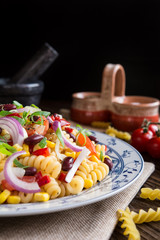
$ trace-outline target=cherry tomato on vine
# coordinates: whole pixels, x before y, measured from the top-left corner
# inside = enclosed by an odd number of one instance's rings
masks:
[[[146,132],[143,128],[139,128],[139,129],[134,130],[132,134],[131,141],[132,146],[136,148],[139,152],[145,152],[147,150],[147,146],[146,146],[148,141],[153,137],[153,135],[152,131],[148,130]]]
[[[158,127],[156,124],[149,124],[148,130],[149,128],[150,132],[151,130],[154,136],[155,136],[157,131],[158,131],[159,128]]]
[[[147,146],[147,151],[151,157],[152,156],[154,158],[158,159],[159,158],[160,160],[160,137],[156,136],[154,137],[148,141]]]

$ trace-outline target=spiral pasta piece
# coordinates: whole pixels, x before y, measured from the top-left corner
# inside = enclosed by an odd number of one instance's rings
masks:
[[[160,208],[157,208],[157,211],[156,211],[151,208],[147,211],[149,212],[147,212],[142,209],[139,210],[139,213],[137,213],[133,211],[131,211],[131,215],[133,219],[133,220],[136,224],[140,224],[146,222],[156,221],[160,221]]]
[[[88,162],[85,158],[85,161],[84,159],[76,172],[76,175],[80,176],[85,180],[88,174],[97,167],[97,163],[89,161],[88,159]]]
[[[23,203],[28,203],[32,202],[33,197],[33,193],[27,193],[19,192],[18,195],[20,198],[20,202]]]
[[[46,192],[49,194],[51,200],[52,199],[56,198],[60,195],[61,191],[61,188],[59,186],[57,181],[53,178],[51,178],[51,181],[43,186],[43,188],[45,191]]]
[[[66,190],[64,182],[62,182],[58,180],[57,181],[57,182],[61,190],[61,191],[58,197],[62,197],[66,196]]]
[[[114,136],[118,138],[122,139],[126,141],[130,141],[131,138],[131,134],[127,132],[121,131],[118,130],[113,127],[109,126],[106,130],[106,134],[111,135],[109,136]]]
[[[45,171],[43,172],[49,174],[53,177],[56,178],[59,174],[61,170],[61,164],[58,162],[56,157],[52,155],[47,157],[45,157],[41,155],[37,156],[33,155],[32,156],[23,158],[19,160],[23,165],[37,168],[39,170]]]
[[[81,192],[83,190],[84,186],[84,181],[82,177],[78,176],[74,176],[71,181],[70,183],[66,183],[65,185],[67,190],[69,194],[77,194]]]
[[[159,199],[160,201],[160,189],[154,189],[154,190],[150,188],[142,188],[141,191],[140,197],[145,199],[149,198],[151,200]]]
[[[97,144],[95,147],[97,154],[97,155],[100,159],[100,157],[101,151],[104,157],[106,150],[106,146],[105,145]]]
[[[100,181],[102,180],[107,176],[109,172],[109,168],[108,165],[104,164],[106,163],[100,162],[99,163],[96,169],[95,169],[88,174],[87,177],[88,178],[93,180],[93,185],[94,185],[98,182],[96,181]]]
[[[134,222],[131,214],[129,209],[128,207],[125,211],[120,209],[118,211],[119,219],[117,220],[122,221],[123,221],[122,226],[121,224],[121,228],[125,228],[125,232],[124,230],[123,235],[128,235],[128,240],[140,240],[140,234],[136,227],[135,223]]]

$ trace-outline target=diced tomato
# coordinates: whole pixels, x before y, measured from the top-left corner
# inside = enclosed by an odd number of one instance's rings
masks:
[[[47,148],[42,148],[37,150],[33,152],[32,153],[32,154],[37,156],[42,155],[46,157],[50,155],[49,149],[46,147]]]
[[[17,190],[9,184],[6,179],[3,179],[1,182],[3,190],[8,189],[6,190],[12,191]]]
[[[36,181],[36,177],[34,176],[23,176],[21,180],[26,182],[31,183]]]
[[[63,181],[65,180],[66,174],[67,173],[61,172],[59,176],[58,180]]]
[[[97,157],[97,153],[94,145],[91,140],[90,140],[88,136],[83,137],[85,136],[81,133],[79,133],[78,136],[78,144],[81,146],[86,146],[90,151],[91,152],[90,155],[96,155]]]
[[[50,182],[51,180],[49,176],[47,175],[45,175],[41,178],[37,181],[37,182],[39,186],[40,187]]]
[[[73,129],[69,127],[65,127],[65,131],[69,133],[72,133]]]
[[[36,181],[37,181],[43,177],[43,176],[41,172],[41,171],[37,172],[35,175]]]
[[[12,113],[6,116],[9,116],[7,117],[15,116],[21,118],[22,118],[19,113]]]

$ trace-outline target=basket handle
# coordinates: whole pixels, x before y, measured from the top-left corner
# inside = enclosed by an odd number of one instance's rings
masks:
[[[107,64],[104,68],[102,76],[101,95],[102,101],[103,99],[103,104],[105,105],[108,110],[112,110],[113,106],[112,107],[112,103],[115,97],[121,96],[125,96],[125,72],[123,66],[119,64]]]

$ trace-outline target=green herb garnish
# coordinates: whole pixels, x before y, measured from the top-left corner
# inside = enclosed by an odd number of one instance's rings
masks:
[[[50,114],[50,112],[44,111],[39,111],[32,113],[29,118],[30,118],[31,121],[37,124],[39,124],[43,125],[43,120],[42,116],[48,117]],[[34,116],[38,116],[42,119],[39,121],[34,121]]]
[[[100,160],[103,161],[103,157],[104,157],[102,150],[100,152]]]
[[[63,147],[64,147],[64,141],[62,135],[62,134],[59,127],[58,127],[56,131],[56,134]]]
[[[15,119],[23,126],[26,122],[25,120],[19,117],[15,116],[10,116]]]
[[[40,108],[35,105],[36,104],[31,104],[32,107],[39,109]]]
[[[21,168],[28,168],[28,166],[25,166],[22,164],[16,159],[12,162],[18,167]]]
[[[0,110],[0,116],[4,117],[11,114],[12,112],[2,110],[1,112]]]
[[[47,142],[46,143],[47,138],[45,136],[39,143],[38,145],[42,148],[44,148],[46,146]]]
[[[13,147],[8,144],[3,142],[4,141],[0,141],[0,152],[4,154],[9,155],[9,156],[13,154],[11,153],[17,152],[17,150]]]
[[[23,105],[17,101],[14,100],[13,103],[17,108],[17,109],[22,108],[23,108]]]

